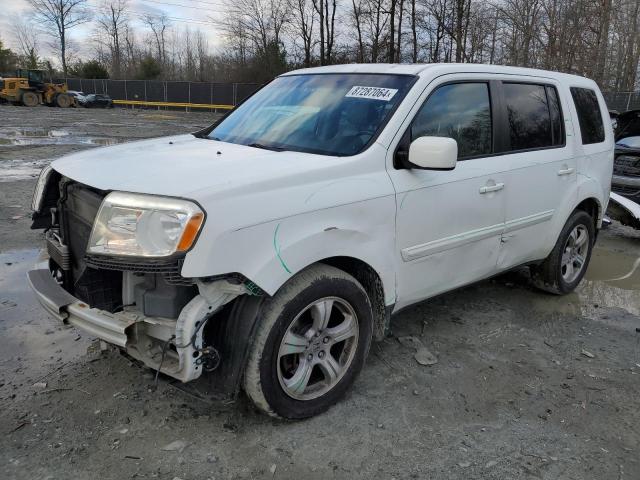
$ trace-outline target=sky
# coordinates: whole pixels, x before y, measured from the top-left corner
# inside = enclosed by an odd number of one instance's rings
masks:
[[[145,14],[164,14],[171,18],[171,23],[181,30],[187,26],[191,29],[200,29],[206,36],[211,46],[220,44],[219,36],[215,27],[208,22],[208,17],[219,17],[224,8],[221,0],[128,0],[131,22],[138,33],[145,28],[141,22],[141,16]],[[0,0],[2,11],[0,18],[0,38],[7,47],[12,48],[17,47],[12,31],[14,19],[23,19],[28,22],[31,8],[27,0]],[[92,51],[91,38],[92,33],[95,29],[95,24],[91,22],[70,29],[70,35],[79,57],[89,57]],[[53,52],[46,46],[50,39],[45,34],[40,39],[41,48],[46,56],[53,57]],[[86,0],[89,7],[97,7],[107,0]]]

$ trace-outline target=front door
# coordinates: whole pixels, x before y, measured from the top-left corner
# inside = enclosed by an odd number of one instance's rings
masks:
[[[488,276],[495,271],[505,219],[505,192],[509,187],[506,183],[507,168],[503,157],[493,155],[496,148],[492,114],[495,108],[491,92],[493,83],[483,79],[473,80],[456,75],[448,77],[432,89],[405,132],[397,149],[401,150],[411,141],[421,136],[443,136],[455,139],[458,144],[458,163],[453,171],[440,171],[389,168],[389,172],[396,191],[398,268],[397,291],[397,308]]]

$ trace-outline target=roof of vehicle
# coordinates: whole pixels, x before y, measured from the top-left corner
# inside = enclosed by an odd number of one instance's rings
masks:
[[[570,80],[574,82],[585,82],[593,83],[592,81],[580,76],[545,70],[527,68],[485,64],[461,63],[402,64],[387,64],[383,63],[363,64],[346,64],[317,67],[296,70],[283,74],[283,76],[296,74],[351,73],[394,74],[404,74],[424,76],[440,75],[450,73],[486,73],[553,78],[559,80]]]

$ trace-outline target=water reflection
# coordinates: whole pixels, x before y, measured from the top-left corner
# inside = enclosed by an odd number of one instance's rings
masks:
[[[106,146],[126,142],[127,138],[100,137],[83,134],[61,129],[53,129],[37,127],[27,127],[23,128],[13,127],[2,127],[0,130],[0,146],[54,145],[91,145]]]

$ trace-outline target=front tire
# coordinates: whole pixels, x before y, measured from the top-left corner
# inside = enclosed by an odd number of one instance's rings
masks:
[[[244,376],[244,390],[259,409],[272,416],[293,419],[307,418],[325,411],[344,395],[364,365],[371,342],[373,327],[372,308],[366,292],[360,283],[350,275],[334,267],[318,263],[297,274],[263,305],[259,317],[260,325],[251,349]]]
[[[55,99],[55,103],[57,107],[62,108],[67,108],[71,106],[72,102],[71,98],[68,94],[62,93],[60,93],[56,95]]]
[[[570,217],[561,232],[554,248],[547,258],[539,265],[530,267],[533,283],[539,289],[558,295],[567,294],[573,291],[584,277],[590,260],[595,238],[595,231],[594,220],[586,211],[577,210]]]

